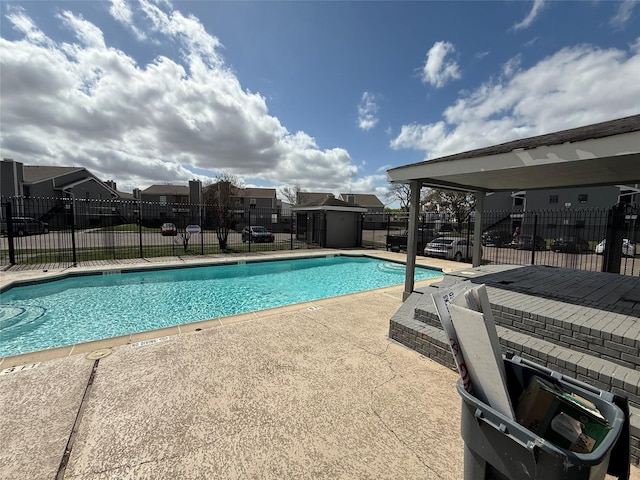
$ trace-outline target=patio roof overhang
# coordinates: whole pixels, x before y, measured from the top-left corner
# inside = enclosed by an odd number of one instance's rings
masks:
[[[640,183],[640,114],[598,124],[520,140],[394,168],[387,171],[388,181],[395,183],[421,182],[423,186],[455,190],[485,192],[527,190],[584,186]]]
[[[519,140],[390,169],[386,172],[388,180],[393,183],[411,183],[410,219],[404,299],[413,292],[416,248],[417,244],[416,227],[418,216],[419,191],[421,186],[471,192],[476,192],[476,218],[482,218],[483,199],[485,193],[503,191],[521,191],[565,187],[640,184],[640,114],[611,121]],[[477,221],[474,228],[473,267],[480,264],[481,235],[482,229],[481,221]]]

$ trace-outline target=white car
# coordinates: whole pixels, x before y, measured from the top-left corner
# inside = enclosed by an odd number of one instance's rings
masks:
[[[464,259],[471,260],[473,252],[473,242],[461,237],[438,237],[427,244],[424,250],[425,257],[426,256],[438,257],[450,260],[461,261]]]
[[[622,255],[624,256],[631,257],[635,256],[636,249],[634,244],[629,241],[629,239],[623,239],[622,248]],[[598,244],[595,248],[595,254],[603,254],[605,250],[606,244],[606,239]]]

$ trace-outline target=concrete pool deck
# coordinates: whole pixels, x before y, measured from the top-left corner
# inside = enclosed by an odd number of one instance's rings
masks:
[[[176,330],[147,332],[139,337],[111,339],[45,354],[31,354],[3,359],[0,368],[4,373],[16,364],[29,366],[0,376],[0,430],[4,447],[0,452],[0,477],[15,479],[200,478],[254,478],[275,479],[292,478],[461,479],[463,475],[463,443],[460,437],[460,399],[455,389],[456,373],[388,339],[389,320],[401,304],[403,287],[398,286],[180,327]],[[467,264],[419,258],[418,262],[449,271],[470,268]],[[28,278],[28,272],[3,273],[2,282]],[[376,257],[403,260],[404,254],[362,251]],[[637,469],[632,468],[632,480],[640,479]]]

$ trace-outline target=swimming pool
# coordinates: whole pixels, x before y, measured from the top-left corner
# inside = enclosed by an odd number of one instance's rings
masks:
[[[2,293],[0,300],[0,357],[172,326],[373,289],[403,284],[406,265],[362,256],[345,256],[339,255],[289,260],[262,261],[219,265],[147,270],[97,272],[89,275],[77,275],[58,280],[10,288]],[[415,280],[442,277],[442,271],[416,267]]]

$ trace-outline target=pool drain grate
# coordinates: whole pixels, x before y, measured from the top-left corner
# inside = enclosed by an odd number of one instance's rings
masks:
[[[111,354],[113,350],[109,349],[100,349],[92,352],[87,355],[86,358],[90,360],[97,360],[105,357]]]

